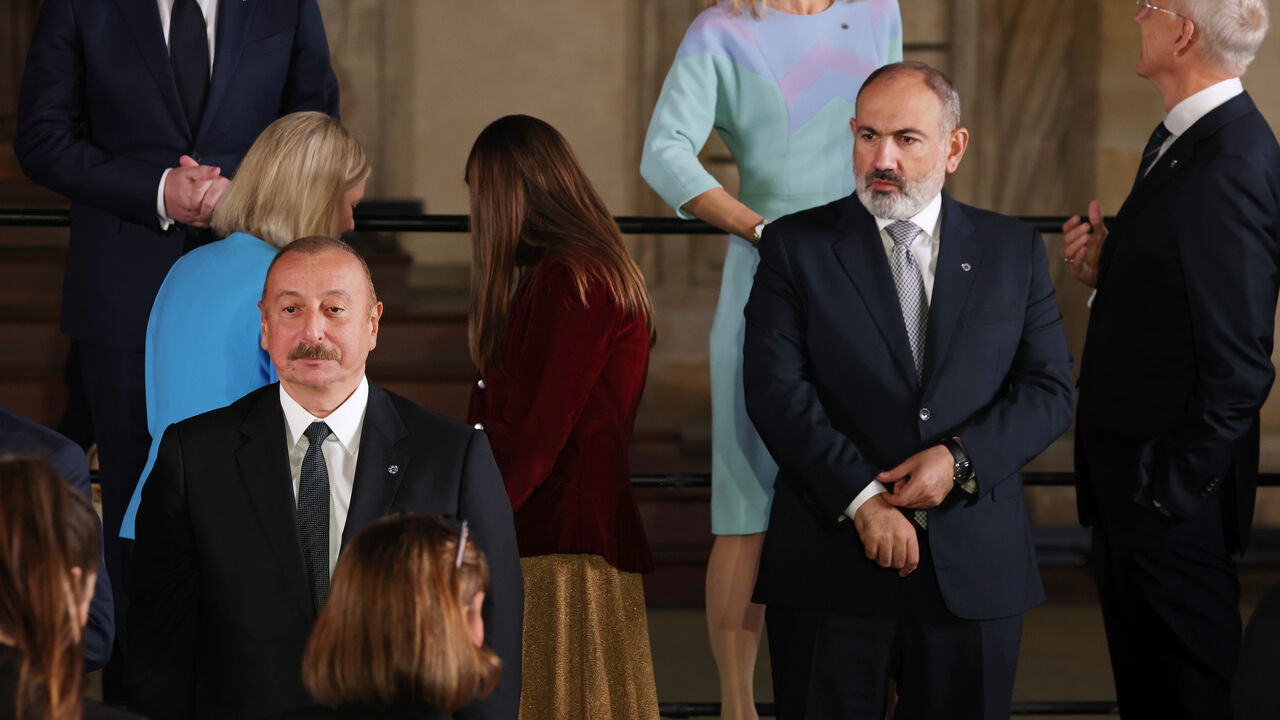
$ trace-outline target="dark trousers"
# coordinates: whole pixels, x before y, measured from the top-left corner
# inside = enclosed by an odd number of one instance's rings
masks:
[[[894,716],[896,720],[921,720],[929,718],[1008,720],[1022,628],[1022,615],[992,620],[964,620],[949,613],[942,599],[929,553],[927,533],[921,532],[921,565],[899,584],[898,592],[878,613],[860,617],[770,606],[765,611],[773,675],[774,692],[779,720],[857,719],[878,720],[884,717],[889,679],[896,681],[899,697]]]
[[[85,393],[88,399],[98,446],[102,500],[104,541],[104,557],[112,584],[117,645],[119,651],[127,648],[126,621],[131,574],[130,543],[118,537],[123,516],[145,463],[150,444],[147,426],[144,379],[144,354],[80,342],[80,351]]]
[[[1230,683],[1235,671],[1242,629],[1239,608],[1239,583],[1224,527],[1220,495],[1211,495],[1195,516],[1174,524],[1139,506],[1099,508],[1101,521],[1093,527],[1093,559],[1121,715],[1127,720],[1158,719],[1162,720],[1230,718]]]

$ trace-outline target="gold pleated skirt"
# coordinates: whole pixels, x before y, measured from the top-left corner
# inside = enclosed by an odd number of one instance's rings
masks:
[[[658,711],[641,575],[615,569],[597,554],[556,554],[522,558],[525,594],[520,720],[605,720],[628,719],[657,720]]]

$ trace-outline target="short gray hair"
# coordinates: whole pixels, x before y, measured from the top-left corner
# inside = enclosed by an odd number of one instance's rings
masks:
[[[961,115],[961,105],[959,95],[949,78],[941,71],[926,63],[915,61],[903,61],[882,66],[871,73],[863,83],[855,100],[860,98],[862,91],[878,79],[895,75],[909,73],[919,76],[937,97],[942,107],[942,129],[947,132],[960,127]]]
[[[1202,54],[1205,60],[1214,67],[1234,75],[1242,75],[1254,58],[1270,24],[1267,0],[1180,0],[1186,15],[1193,22],[1200,37]]]

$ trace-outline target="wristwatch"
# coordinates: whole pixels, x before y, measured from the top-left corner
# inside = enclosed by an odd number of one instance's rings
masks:
[[[763,219],[760,223],[756,225],[753,231],[754,244],[758,245],[762,238],[762,233],[764,228],[768,221]]]
[[[949,450],[953,458],[954,466],[953,481],[958,485],[963,486],[972,479],[973,471],[971,460],[956,437],[948,437],[940,443]]]

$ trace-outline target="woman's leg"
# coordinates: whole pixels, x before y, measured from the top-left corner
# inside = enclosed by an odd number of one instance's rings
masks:
[[[753,677],[764,614],[764,606],[751,602],[765,533],[745,535],[719,535],[715,538],[708,564],[706,584],[706,605],[708,628],[713,653],[719,672],[723,718],[729,720],[756,720]]]

